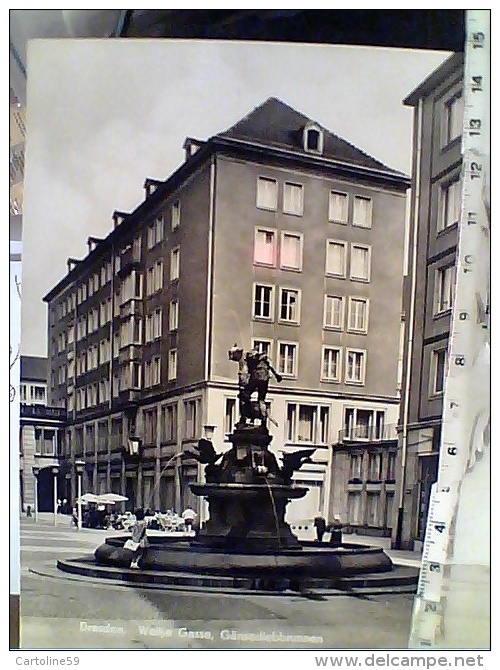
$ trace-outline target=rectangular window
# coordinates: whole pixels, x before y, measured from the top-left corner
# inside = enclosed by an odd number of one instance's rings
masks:
[[[435,300],[434,314],[437,315],[452,309],[455,286],[456,269],[455,266],[447,266],[436,271]]]
[[[329,197],[328,221],[340,223],[347,223],[348,219],[348,196],[346,193],[331,191]]]
[[[325,406],[321,406],[304,404],[287,403],[287,412],[286,440],[293,443],[328,444],[328,436],[329,408]]]
[[[347,349],[346,360],[346,375],[345,379],[346,383],[360,384],[364,384],[365,380],[366,355],[365,351],[351,349]]]
[[[364,245],[351,244],[351,255],[350,278],[354,280],[366,281],[370,281],[370,263],[371,247]]]
[[[323,351],[322,370],[321,379],[324,381],[330,381],[339,382],[341,373],[341,348],[331,347],[324,346]]]
[[[349,481],[356,480],[361,481],[362,469],[362,454],[351,454],[350,460],[349,475]]]
[[[173,231],[177,229],[180,225],[180,216],[181,212],[180,205],[180,201],[178,200],[171,205],[171,230]]]
[[[303,214],[304,202],[303,185],[289,182],[284,182],[283,201],[283,212],[289,214],[301,216]]]
[[[153,319],[152,314],[148,314],[145,318],[145,342],[151,342],[153,338],[152,335],[152,327]]]
[[[152,338],[157,339],[161,338],[162,334],[162,308],[156,310],[153,314],[152,327]]]
[[[388,455],[387,460],[386,481],[395,481],[396,467],[396,453],[390,452]]]
[[[303,238],[300,233],[282,232],[281,237],[280,266],[283,269],[302,271],[302,248]]]
[[[382,478],[382,453],[368,453],[368,467],[367,480],[374,482],[380,482]]]
[[[280,288],[280,313],[279,320],[284,322],[298,324],[300,321],[300,291],[296,289]]]
[[[192,400],[188,400],[184,402],[184,439],[194,439],[199,437],[200,429],[200,407],[201,403],[197,398]]]
[[[161,407],[161,419],[160,424],[161,436],[161,440],[165,442],[177,441],[177,404],[168,404]]]
[[[131,362],[131,388],[136,389],[141,389],[141,364],[137,362]]]
[[[155,220],[147,229],[147,243],[148,249],[152,248],[158,244],[163,240],[164,226],[163,216],[161,213]],[[135,253],[138,250],[134,249]]]
[[[445,103],[444,110],[444,124],[445,128],[444,141],[444,145],[446,145],[455,139],[461,137],[463,129],[464,105],[464,99],[462,93],[460,92]]]
[[[461,181],[457,179],[440,186],[440,229],[442,230],[459,223],[461,208],[461,197],[462,193],[461,188]]]
[[[274,266],[276,262],[276,236],[275,231],[272,230],[256,228],[255,232],[254,249],[254,263],[261,265]]]
[[[179,309],[178,300],[171,300],[169,307],[169,330],[172,331],[177,330],[178,326],[178,317]]]
[[[432,352],[432,362],[431,360],[432,369],[431,380],[432,378],[431,395],[438,395],[443,393],[444,389],[446,369],[447,351],[446,349],[440,349]]]
[[[152,386],[157,385],[161,383],[161,359],[158,355],[152,358]]]
[[[284,376],[293,377],[297,377],[298,359],[298,344],[290,342],[279,342],[278,347],[278,372]]]
[[[367,228],[371,228],[372,224],[372,198],[360,196],[354,196],[353,221],[353,225]]]
[[[328,240],[326,250],[326,274],[331,276],[344,277],[346,276],[346,249],[347,243],[332,240]]]
[[[268,358],[272,359],[272,340],[254,339],[252,341],[252,348],[259,352],[265,354]]]
[[[226,398],[225,403],[225,414],[224,431],[226,435],[232,433],[234,429],[237,419],[237,400],[233,398]]]
[[[365,440],[370,441],[383,439],[385,434],[384,426],[385,426],[385,411],[357,408],[346,408],[344,420],[344,431],[345,439],[354,441]]]
[[[276,211],[277,207],[277,193],[278,195],[277,181],[274,179],[263,177],[258,177],[257,182],[257,188],[256,205],[258,208]]]
[[[160,291],[163,286],[163,261],[160,260],[155,262],[153,269],[153,288],[154,292]]]
[[[272,320],[274,308],[273,304],[274,288],[275,287],[267,285],[255,284],[254,287],[253,312],[253,317],[261,319]]]
[[[324,302],[324,309],[323,322],[324,328],[342,330],[344,326],[344,298],[340,296],[329,295],[325,295]]]
[[[351,331],[361,333],[367,333],[368,327],[368,299],[364,298],[359,298],[349,297],[348,330]]]
[[[179,279],[180,273],[180,246],[171,251],[171,255],[170,260],[171,261],[170,268],[170,280],[173,281]]]
[[[144,410],[144,440],[146,444],[151,445],[156,444],[157,418],[157,412],[156,409]]]
[[[175,380],[177,377],[177,349],[170,349],[168,357],[168,380]]]

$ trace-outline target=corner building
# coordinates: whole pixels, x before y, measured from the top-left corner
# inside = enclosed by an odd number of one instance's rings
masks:
[[[49,306],[50,391],[52,404],[66,406],[68,418],[64,447],[65,466],[75,486],[74,460],[85,461],[84,490],[120,492],[129,497],[128,507],[140,505],[164,509],[202,506],[189,490],[189,484],[202,477],[202,468],[184,453],[204,434],[211,435],[217,452],[231,448],[227,437],[238,417],[237,364],[228,360],[228,349],[235,343],[267,352],[284,381],[270,385],[270,413],[279,426],[270,425],[275,454],[310,446],[316,447],[313,463],[303,467],[295,477],[311,489],[304,499],[290,504],[288,518],[310,520],[319,513],[348,522],[349,449],[335,461],[336,444],[354,439],[361,458],[396,430],[399,398],[399,355],[406,178],[276,99],[270,98],[226,131],[204,141],[187,138],[185,162],[165,181],[145,180],[145,199],[132,213],[114,212],[114,230],[104,239],[88,238],[89,254],[82,260],[68,259],[68,273],[45,298]],[[358,525],[364,524],[363,507],[357,504]],[[387,510],[380,509],[375,523],[384,523]]]

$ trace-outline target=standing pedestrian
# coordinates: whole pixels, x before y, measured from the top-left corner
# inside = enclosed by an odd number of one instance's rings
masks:
[[[321,542],[323,538],[323,536],[326,530],[326,521],[323,516],[319,515],[314,520],[314,527],[316,528],[317,542]]]

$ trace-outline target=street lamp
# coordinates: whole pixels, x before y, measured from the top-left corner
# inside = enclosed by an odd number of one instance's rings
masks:
[[[51,469],[53,476],[54,474],[53,483],[53,501],[54,509],[53,507],[54,517],[54,526],[57,526],[57,478],[59,471],[59,464],[54,464]]]
[[[34,477],[34,517],[35,523],[38,519],[38,478],[40,467],[38,466],[33,466],[32,469]]]
[[[77,526],[78,530],[82,530],[82,503],[81,499],[82,493],[82,476],[85,464],[85,461],[81,460],[75,461],[75,466],[77,474]]]

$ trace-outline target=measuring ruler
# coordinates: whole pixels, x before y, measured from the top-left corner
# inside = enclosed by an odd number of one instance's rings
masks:
[[[461,484],[467,470],[474,462],[479,429],[484,425],[484,417],[477,410],[478,398],[474,396],[472,380],[480,360],[489,355],[487,335],[489,311],[489,204],[489,186],[485,175],[489,175],[489,103],[490,31],[488,10],[467,10],[464,79],[463,85],[464,117],[462,140],[462,199],[456,259],[456,278],[447,361],[447,368],[443,407],[441,441],[437,482],[432,487],[418,588],[415,599],[409,648],[431,648],[443,642],[446,611],[447,579],[450,573],[454,536],[454,526],[459,505]]]

